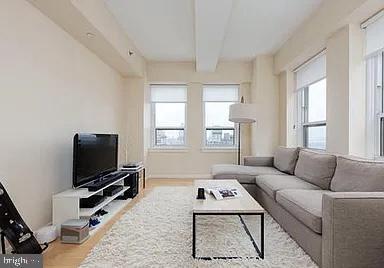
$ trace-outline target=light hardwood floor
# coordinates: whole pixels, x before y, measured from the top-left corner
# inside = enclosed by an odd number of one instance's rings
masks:
[[[139,194],[107,224],[103,226],[100,230],[89,239],[81,245],[67,244],[63,244],[58,240],[50,244],[49,248],[44,253],[44,267],[51,268],[55,267],[56,268],[63,267],[61,268],[78,267],[85,258],[89,252],[112,226],[123,214],[129,210],[145,196],[156,187],[163,186],[175,186],[192,185],[194,180],[180,179],[153,179],[147,181],[145,190],[141,189]]]

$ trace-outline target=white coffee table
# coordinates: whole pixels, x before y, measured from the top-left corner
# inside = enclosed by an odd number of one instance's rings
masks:
[[[193,233],[192,256],[197,259],[211,260],[212,259],[226,259],[249,258],[264,258],[264,216],[265,210],[260,205],[244,188],[237,180],[195,180],[194,187],[195,194],[193,198]],[[219,256],[215,257],[196,257],[196,215],[238,215],[242,224],[254,247],[258,255],[259,256],[253,257],[230,256],[222,257]],[[234,189],[238,189],[242,196],[237,198],[222,200],[216,200],[211,194],[205,194],[206,200],[200,200],[196,199],[198,188],[212,188],[214,187],[224,187]],[[261,217],[260,226],[261,230],[260,249],[254,240],[245,223],[241,216],[242,215],[258,215]]]

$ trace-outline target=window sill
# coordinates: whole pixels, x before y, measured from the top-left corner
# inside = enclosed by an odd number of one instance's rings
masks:
[[[326,153],[327,152],[326,149],[313,148],[309,147],[301,147],[304,149],[315,151]]]
[[[382,162],[384,162],[384,156],[376,156],[371,160]]]
[[[232,153],[237,152],[237,148],[227,147],[219,148],[221,147],[212,147],[214,148],[208,147],[203,147],[201,150],[201,152],[206,153]]]
[[[189,152],[189,148],[187,147],[152,147],[154,148],[149,148],[148,151],[150,153],[185,153]]]

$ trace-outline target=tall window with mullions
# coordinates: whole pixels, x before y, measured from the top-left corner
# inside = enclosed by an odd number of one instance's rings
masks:
[[[186,113],[187,93],[187,89],[186,85],[151,85],[151,89],[152,131],[152,147],[164,148],[165,147],[180,147],[186,145]]]
[[[366,117],[366,141],[367,157],[384,158],[384,88],[383,90],[384,79],[384,11],[375,16],[374,20],[368,21],[362,25],[366,36],[365,51],[366,73]]]
[[[204,148],[235,148],[236,146],[237,129],[234,123],[229,121],[229,106],[239,101],[239,85],[203,85],[203,93],[204,129],[205,127],[204,136]]]
[[[295,71],[296,83],[296,98],[297,108],[296,117],[297,139],[298,145],[308,148],[326,150],[326,57],[324,52],[323,54],[319,55]]]

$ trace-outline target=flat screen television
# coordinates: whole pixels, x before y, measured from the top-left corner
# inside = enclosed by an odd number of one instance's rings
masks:
[[[73,153],[73,187],[77,188],[100,178],[107,174],[117,170],[118,154],[118,135],[114,134],[77,134],[74,136]]]

